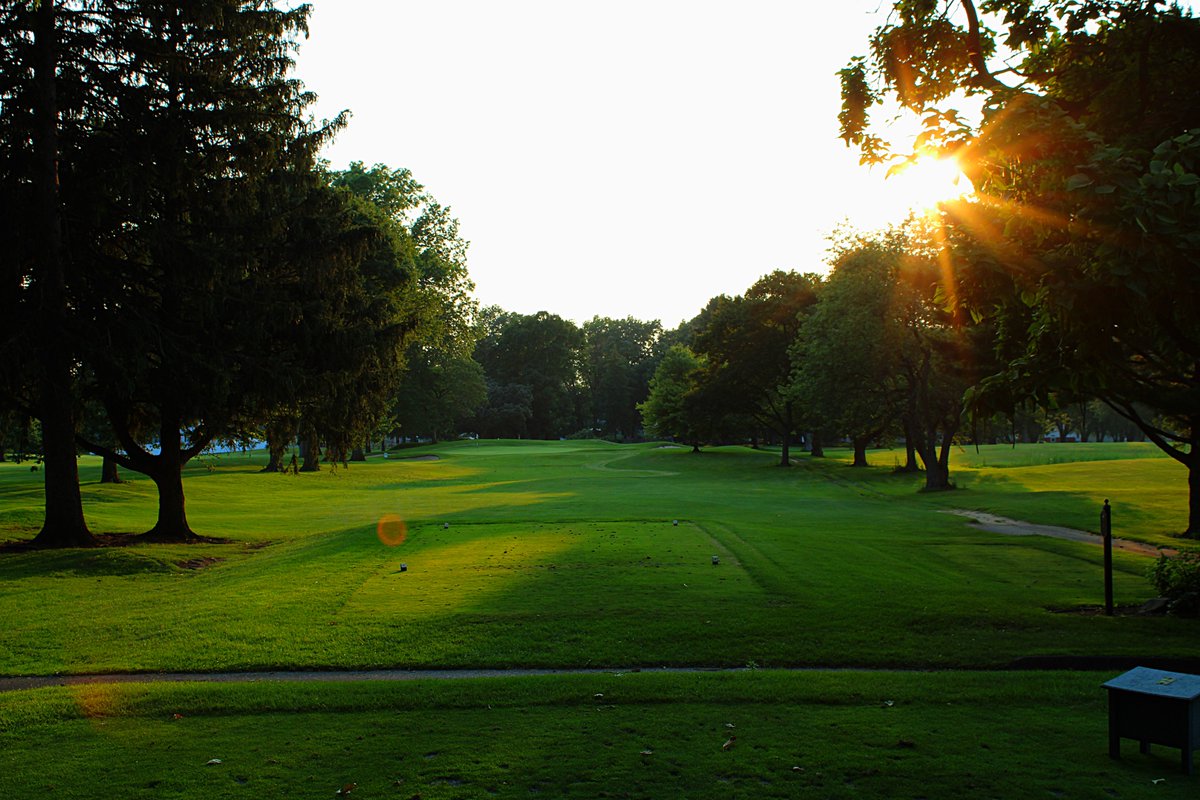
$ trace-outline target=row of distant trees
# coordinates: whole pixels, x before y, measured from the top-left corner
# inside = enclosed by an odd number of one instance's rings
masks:
[[[912,159],[954,156],[972,181],[976,197],[945,204],[931,224],[837,242],[832,273],[803,314],[786,362],[779,361],[755,409],[763,421],[798,411],[812,429],[834,428],[854,440],[856,450],[899,420],[907,442],[925,464],[929,488],[948,486],[947,451],[964,426],[1018,420],[1037,407],[1058,415],[1101,405],[1188,469],[1188,536],[1200,537],[1200,240],[1200,75],[1186,66],[1200,56],[1200,21],[1176,4],[1135,0],[1084,3],[1073,0],[931,0],[893,3],[888,19],[869,37],[869,55],[855,58],[842,70],[841,136],[869,163],[900,169]],[[694,425],[709,425],[712,377],[742,369],[699,340],[693,349],[695,388],[682,406]],[[896,146],[870,120],[886,101],[918,116],[923,130],[910,145]],[[959,110],[970,96],[980,100],[983,115],[977,121]]]
[[[993,2],[984,25],[972,0],[901,4],[872,37],[870,54],[843,69],[843,136],[869,163],[954,153],[980,194],[894,231],[839,236],[829,276],[773,271],[737,297],[714,297],[695,319],[669,332],[653,321],[597,319],[579,326],[548,313],[524,315],[474,307],[458,223],[404,170],[358,165],[332,172],[315,155],[345,120],[314,124],[307,114],[312,99],[288,73],[308,7],[282,11],[266,0],[190,3],[168,8],[130,0],[25,0],[0,7],[0,281],[0,404],[20,435],[37,419],[45,462],[46,520],[36,542],[48,546],[91,545],[80,499],[75,453],[82,448],[151,477],[160,492],[154,538],[189,539],[181,475],[184,464],[215,442],[266,439],[276,469],[288,441],[300,441],[307,469],[320,455],[342,460],[386,432],[440,437],[458,429],[496,436],[636,435],[640,424],[690,442],[774,439],[785,465],[798,435],[819,455],[823,443],[845,436],[862,464],[869,443],[901,436],[910,449],[905,468],[924,467],[928,488],[949,487],[948,449],[958,439],[1014,438],[1027,419],[1104,406],[1189,468],[1189,533],[1200,536],[1200,242],[1200,72],[1200,24],[1177,8],[1151,3]],[[900,154],[871,129],[870,112],[885,96],[922,115],[925,129],[911,154]],[[984,97],[983,123],[969,123],[951,106],[965,93]],[[993,75],[990,58],[1003,45],[1008,66]]]
[[[1200,21],[1176,4],[1123,0],[1109,2],[932,0],[894,3],[887,21],[870,36],[869,55],[853,59],[842,71],[841,136],[870,163],[902,168],[908,160],[954,155],[976,188],[976,198],[945,204],[932,223],[836,242],[830,279],[773,272],[740,297],[715,299],[694,324],[689,346],[664,353],[645,410],[657,429],[698,441],[743,415],[781,438],[785,464],[791,437],[799,431],[836,431],[851,438],[861,459],[863,446],[897,424],[925,469],[928,488],[948,487],[948,449],[965,428],[1013,429],[1037,410],[1058,415],[1100,404],[1188,469],[1188,536],[1200,536],[1200,226],[1200,73],[1188,66],[1200,57]],[[870,121],[885,99],[919,116],[923,130],[910,147],[897,148]],[[972,95],[983,103],[978,122],[957,108]]]
[[[853,446],[853,466],[866,466],[868,447],[902,441],[908,450],[902,470],[924,472],[926,489],[949,488],[948,456],[953,443],[1039,442],[1050,432],[1098,440],[1145,439],[1145,433],[1132,421],[1096,398],[1058,393],[1043,402],[995,382],[988,393],[980,387],[998,368],[995,332],[983,318],[973,318],[948,301],[943,253],[931,238],[944,232],[928,219],[915,219],[902,227],[882,234],[841,233],[835,247],[829,276],[779,271],[763,277],[742,296],[714,298],[699,316],[685,326],[689,335],[666,351],[652,380],[648,399],[640,406],[650,432],[690,443],[696,449],[706,442],[772,441],[782,445],[781,465],[790,464],[790,447],[797,438],[818,458],[830,443]]]

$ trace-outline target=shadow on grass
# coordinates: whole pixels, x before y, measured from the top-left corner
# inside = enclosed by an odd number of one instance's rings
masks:
[[[131,535],[98,537],[108,546],[96,549],[36,550],[28,542],[11,542],[0,546],[0,552],[7,556],[0,561],[0,580],[15,581],[26,578],[55,576],[68,577],[116,577],[146,574],[166,574],[175,571],[169,562],[128,548],[136,540]]]

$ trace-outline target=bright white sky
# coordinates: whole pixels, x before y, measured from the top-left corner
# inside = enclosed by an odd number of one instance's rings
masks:
[[[695,315],[715,294],[741,294],[760,276],[776,268],[825,272],[826,235],[845,217],[864,230],[900,219],[914,198],[897,182],[858,165],[857,155],[837,138],[838,70],[859,53],[891,4],[877,0],[802,2],[795,0],[608,0],[604,3],[563,0],[314,0],[310,38],[301,45],[296,73],[319,98],[318,119],[351,109],[352,123],[323,154],[339,169],[353,160],[406,168],[461,221],[479,302],[526,314],[544,310],[581,322],[596,316],[660,319],[667,329]]]

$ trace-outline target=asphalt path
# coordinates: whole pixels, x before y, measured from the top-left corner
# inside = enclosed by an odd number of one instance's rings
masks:
[[[515,668],[511,669],[439,669],[409,670],[391,669],[369,670],[230,672],[210,673],[121,673],[113,674],[0,677],[0,692],[16,691],[56,686],[126,683],[185,682],[238,683],[271,682],[340,682],[441,680],[568,675],[617,675],[637,673],[731,673],[752,671],[750,667],[726,668],[680,667],[635,668],[625,669],[602,668],[558,669]]]
[[[984,512],[960,509],[954,509],[943,512],[969,518],[981,529],[1000,534],[1021,536],[1040,535],[1066,540],[1099,545],[1103,545],[1103,538],[1097,534],[1070,528],[1030,523],[998,516]],[[1156,557],[1160,555],[1177,556],[1177,550],[1114,537],[1113,542],[1114,548],[1141,555]]]

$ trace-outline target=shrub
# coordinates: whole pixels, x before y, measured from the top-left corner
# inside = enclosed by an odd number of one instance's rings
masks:
[[[1150,577],[1153,584],[1160,595],[1170,600],[1169,611],[1174,614],[1193,616],[1200,615],[1200,553],[1182,553],[1173,557],[1162,555],[1151,569]]]

